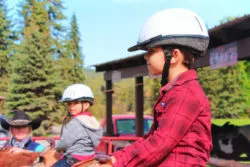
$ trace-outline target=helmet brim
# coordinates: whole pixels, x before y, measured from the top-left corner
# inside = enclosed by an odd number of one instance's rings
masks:
[[[127,49],[129,50],[127,51],[131,52],[139,50],[146,50],[146,45],[138,44],[133,46]]]
[[[143,42],[133,46],[128,49],[128,51],[145,50],[147,50],[147,48],[151,48],[156,46],[177,45],[192,48],[197,51],[202,52],[203,52],[206,50],[209,43],[209,37],[202,36],[198,36],[194,35],[193,36],[189,35],[180,36],[176,35],[170,36],[160,36],[162,35],[155,37]]]
[[[129,48],[128,49],[129,52],[140,50],[147,50],[147,46],[151,43],[158,40],[162,39],[162,35],[160,35],[149,39],[142,42],[137,42],[139,43]]]
[[[65,102],[74,101],[72,100],[66,100],[62,99],[57,102]]]
[[[66,102],[79,101],[84,101],[89,102],[92,106],[94,102],[94,98],[88,97],[83,97],[79,98],[73,99],[66,98],[68,99],[62,99],[57,102]]]

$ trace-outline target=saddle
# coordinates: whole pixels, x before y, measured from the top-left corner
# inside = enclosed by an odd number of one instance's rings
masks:
[[[63,156],[56,152],[55,147],[55,142],[52,138],[48,138],[47,141],[48,141],[50,145],[50,149],[45,152],[42,154],[41,155],[42,158],[43,156],[45,167],[50,167],[60,159]],[[96,154],[94,158],[86,159],[88,160],[81,161],[73,165],[72,167],[88,167],[93,165],[97,163],[103,164],[107,164],[111,165],[112,164],[109,156],[102,154]]]
[[[89,159],[88,160],[79,162],[73,165],[72,167],[89,167],[97,163],[102,164],[112,165],[110,157],[107,155],[97,155],[93,158]]]

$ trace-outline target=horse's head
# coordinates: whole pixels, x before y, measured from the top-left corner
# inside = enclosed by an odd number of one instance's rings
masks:
[[[27,151],[15,153],[10,152],[11,147],[7,148],[5,148],[0,150],[0,166],[3,167],[8,167],[25,166],[38,167],[42,167],[43,162],[43,158],[41,158],[39,157],[39,153],[33,152],[27,152]]]
[[[222,126],[217,126],[219,125],[212,124],[212,134],[213,138],[220,139],[229,139],[237,137],[239,133],[239,127],[231,124],[228,122],[227,122]]]

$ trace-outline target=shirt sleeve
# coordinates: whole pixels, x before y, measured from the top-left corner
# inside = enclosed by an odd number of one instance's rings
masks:
[[[42,152],[45,148],[43,145],[39,144],[35,149],[35,152]]]
[[[158,128],[150,135],[146,139],[139,141],[133,143],[133,144],[126,148],[114,153],[115,158],[117,159],[116,166],[152,166],[160,162],[168,156],[168,155],[173,149],[182,139],[186,134],[194,121],[200,113],[199,103],[195,96],[191,94],[186,90],[175,91],[172,97],[167,98],[166,96],[162,99],[160,103],[164,101],[166,102],[166,107],[162,109],[158,107],[165,107],[160,105],[156,105],[156,109],[157,115],[160,115],[158,122]]]
[[[72,144],[80,138],[83,132],[80,133],[79,131],[79,127],[81,126],[79,122],[74,118],[64,127],[62,136],[61,136],[60,140],[56,143],[56,147],[55,147],[57,151],[66,151],[70,146],[71,148]]]

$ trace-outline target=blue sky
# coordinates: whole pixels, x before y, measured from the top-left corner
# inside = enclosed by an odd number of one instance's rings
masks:
[[[64,0],[64,5],[66,8],[64,13],[69,19],[75,12],[81,35],[81,45],[84,56],[84,66],[89,67],[92,65],[98,64],[135,55],[138,52],[128,52],[126,49],[136,43],[142,26],[151,15],[158,11],[168,8],[176,7],[181,8],[186,8],[191,10],[198,14],[206,23],[209,29],[221,23],[219,22],[228,16],[242,16],[246,14],[250,14],[250,0],[173,0]],[[17,0],[7,0],[11,3],[19,2]]]

